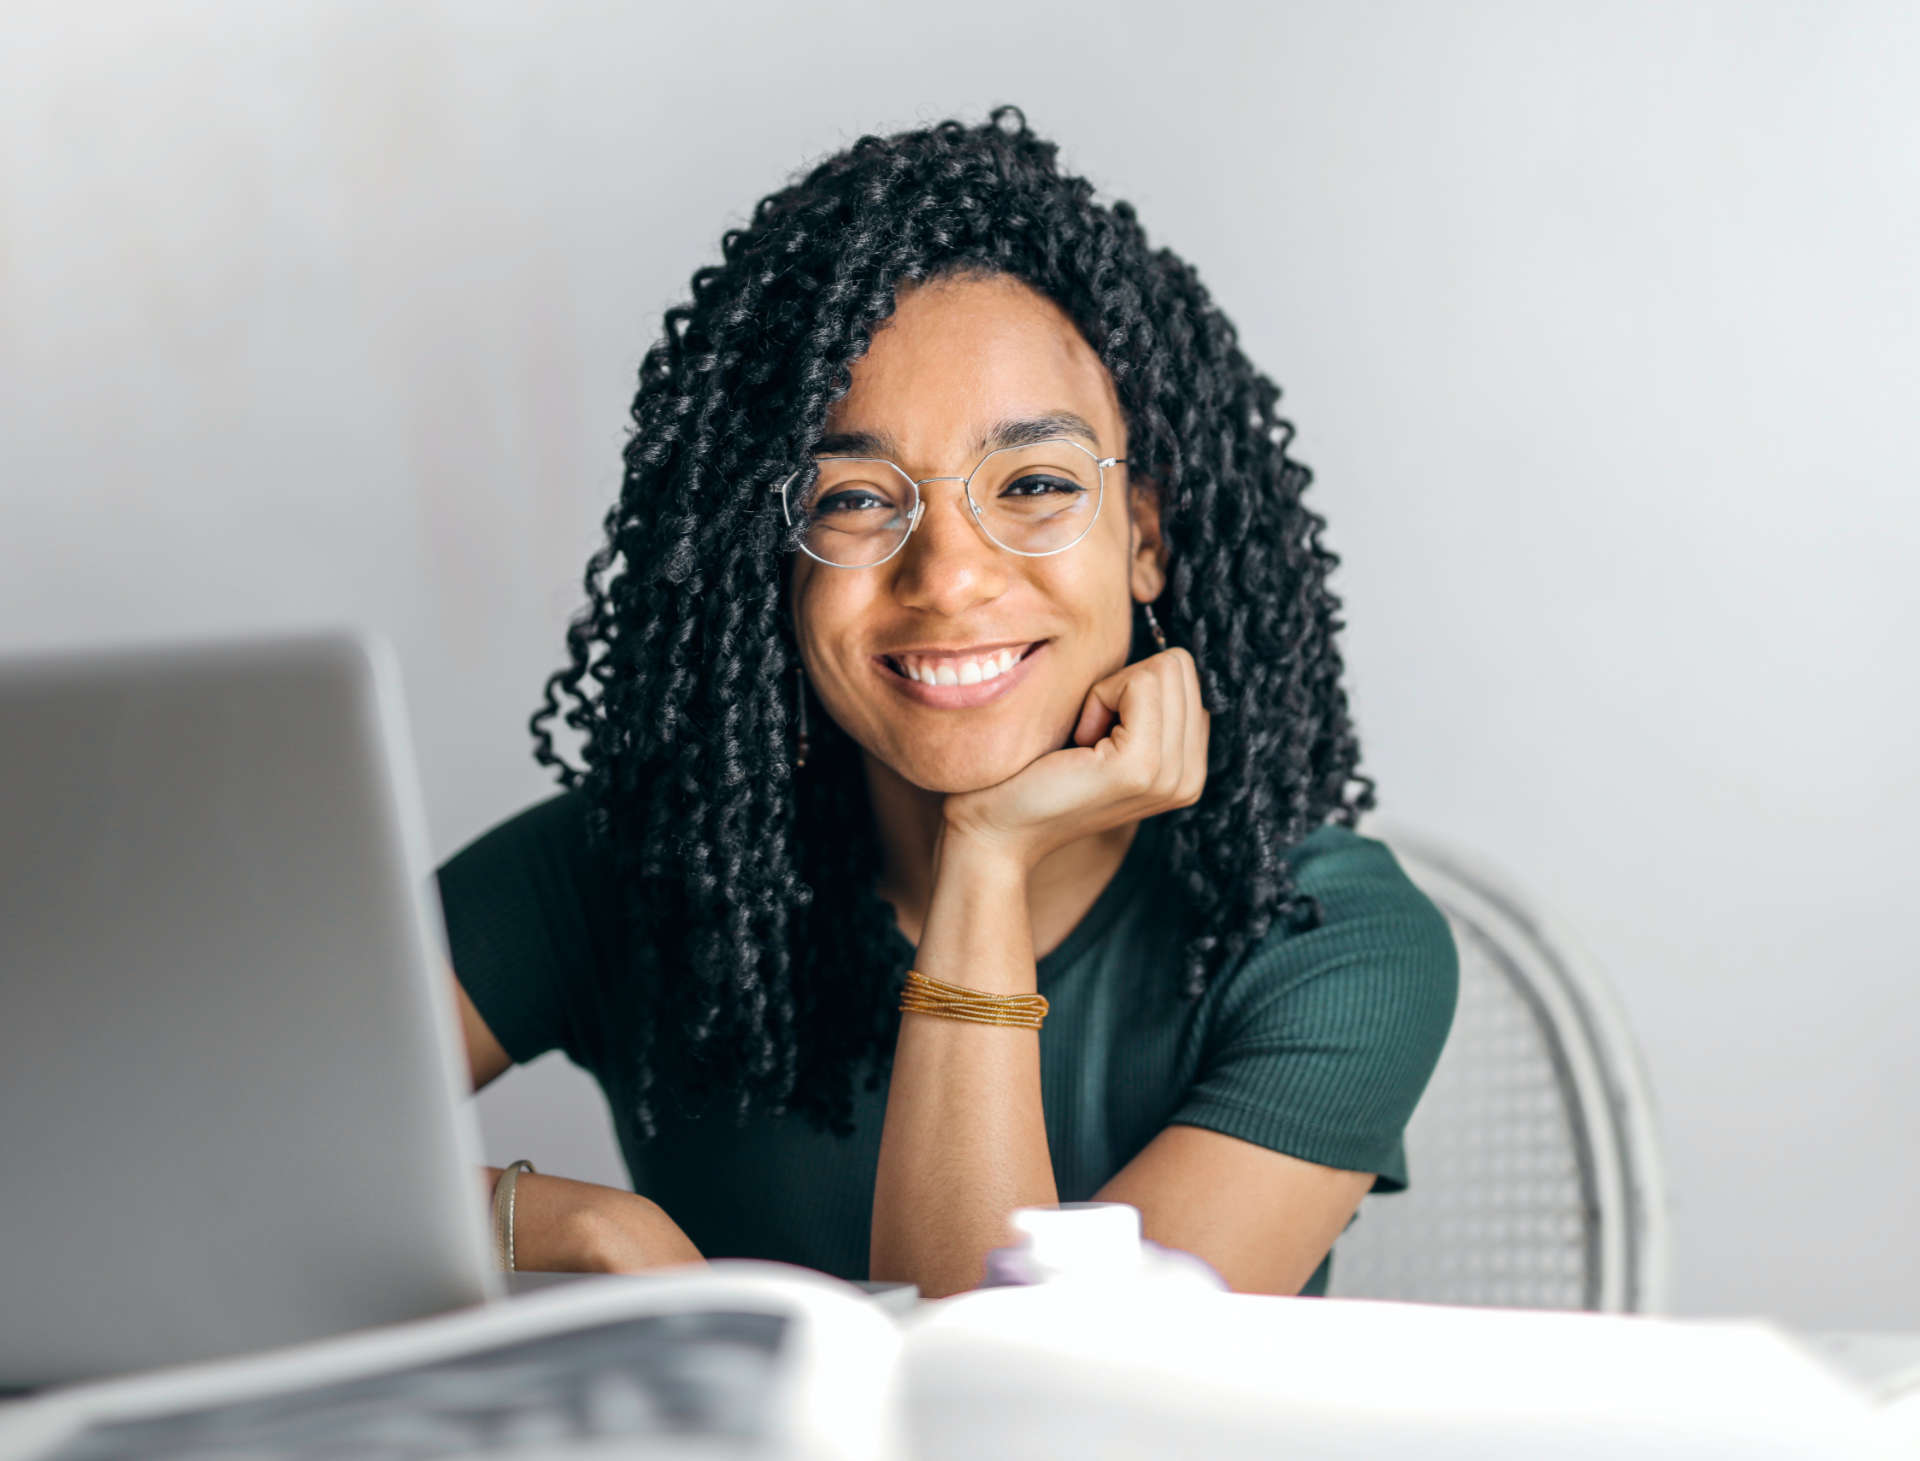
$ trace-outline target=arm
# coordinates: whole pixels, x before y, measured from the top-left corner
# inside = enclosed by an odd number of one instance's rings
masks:
[[[1037,987],[1026,880],[1039,860],[1071,842],[1197,800],[1204,785],[1209,722],[1191,657],[1177,648],[1127,667],[1092,688],[1069,748],[1042,757],[1001,785],[947,799],[928,912],[915,965],[930,976],[996,994],[1031,993]],[[915,1013],[901,1016],[875,1181],[870,1263],[871,1277],[912,1281],[930,1298],[978,1285],[987,1253],[1007,1240],[1007,1219],[1014,1207],[1057,1203],[1041,1097],[1038,1032],[1024,1029],[976,1025]]]
[[[661,1207],[642,1196],[619,1189],[543,1174],[522,1174],[514,1194],[515,1267],[530,1271],[573,1272],[629,1272],[658,1266],[701,1261],[701,1254]],[[456,979],[454,985],[471,1077],[476,1092],[501,1074],[513,1062]],[[481,1168],[488,1204],[501,1168]]]
[[[1236,1291],[1300,1293],[1370,1190],[1396,1191],[1406,1185],[1403,1135],[1445,1045],[1458,993],[1458,957],[1448,919],[1408,878],[1386,847],[1350,836],[1331,849],[1293,858],[1297,889],[1320,900],[1327,920],[1309,933],[1272,935],[1216,989],[1221,1014],[1208,1042],[1210,1056],[1165,1128],[1096,1195],[1140,1207],[1146,1236],[1205,1258]]]
[[[870,1264],[872,1278],[911,1280],[930,1298],[978,1285],[987,1252],[1005,1241],[1007,1215],[1016,1207],[1058,1202],[1042,1111],[1038,1031],[978,1025],[921,1014],[905,1014],[897,1040],[875,1182]],[[991,848],[947,833],[937,854],[936,882],[915,964],[923,973],[997,994],[1032,993],[1036,980],[1024,867]]]
[[[516,1269],[525,1271],[621,1273],[702,1261],[702,1255],[662,1208],[648,1199],[624,1190],[545,1174],[521,1174],[514,1193],[514,1253]],[[490,1214],[491,1193],[502,1169],[486,1167],[481,1169]]]
[[[1201,1127],[1175,1124],[1166,1128],[1096,1194],[1096,1200],[1126,1202],[1140,1209],[1144,1236],[1156,1242],[1193,1253],[1208,1262],[1235,1292],[1295,1295],[1312,1275],[1374,1183],[1374,1174],[1324,1166]]]

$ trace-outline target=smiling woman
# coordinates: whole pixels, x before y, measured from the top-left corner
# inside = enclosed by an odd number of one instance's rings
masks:
[[[1331,567],[1277,399],[1188,265],[1148,242],[1126,203],[1101,204],[1011,108],[986,122],[866,138],[759,205],[749,227],[731,232],[643,362],[624,486],[535,728],[536,753],[566,788],[463,849],[440,875],[475,1084],[558,1046],[602,1084],[635,1186],[632,1194],[532,1173],[517,1185],[515,1250],[524,1266],[632,1269],[704,1256],[760,1256],[947,1293],[976,1283],[1013,1207],[1101,1197],[1140,1206],[1147,1237],[1202,1255],[1238,1289],[1323,1293],[1332,1243],[1365,1192],[1406,1186],[1402,1132],[1447,1037],[1458,975],[1446,921],[1354,819],[1374,801],[1346,708]],[[555,718],[585,733],[579,768],[553,750]],[[911,968],[943,999],[900,997]]]

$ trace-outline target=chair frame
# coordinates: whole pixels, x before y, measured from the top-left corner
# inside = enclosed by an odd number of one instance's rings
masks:
[[[1670,1298],[1670,1216],[1663,1157],[1650,1081],[1623,1010],[1611,986],[1565,924],[1481,857],[1385,820],[1369,818],[1357,831],[1388,844],[1411,879],[1451,918],[1478,934],[1506,979],[1535,1013],[1566,1091],[1588,1216],[1587,1310],[1664,1314]]]

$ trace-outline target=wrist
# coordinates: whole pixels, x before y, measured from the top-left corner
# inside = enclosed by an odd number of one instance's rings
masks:
[[[608,1187],[604,1198],[582,1206],[573,1214],[571,1247],[585,1272],[626,1273],[681,1263],[701,1261],[701,1254],[661,1207],[646,1197]]]
[[[1040,856],[1027,837],[973,826],[961,821],[945,820],[935,855],[935,886],[944,878],[956,876],[997,887],[1002,891],[1017,891],[1024,895],[1027,881]]]

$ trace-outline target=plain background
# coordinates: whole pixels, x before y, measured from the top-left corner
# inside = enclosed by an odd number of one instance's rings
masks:
[[[861,135],[1018,102],[1078,169],[1199,266],[1254,357],[1281,385],[1341,567],[1350,691],[1383,815],[1478,852],[1555,910],[1616,984],[1650,1064],[1671,1170],[1678,1311],[1767,1314],[1819,1327],[1920,1327],[1920,1065],[1907,1054],[1920,1013],[1914,921],[1920,430],[1920,12],[1908,4],[1069,4],[676,6],[103,4],[11,4],[0,57],[0,651],[346,620],[383,629],[401,650],[437,855],[548,792],[524,730],[614,492],[636,362],[721,235],[795,170]],[[480,1099],[492,1158],[622,1183],[597,1091],[556,1056],[507,1077]]]

